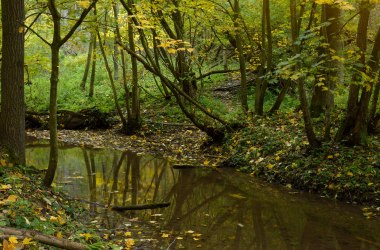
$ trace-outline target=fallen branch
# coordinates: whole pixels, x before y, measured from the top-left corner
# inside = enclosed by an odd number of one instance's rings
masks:
[[[13,235],[19,237],[24,237],[30,238],[41,243],[43,243],[52,246],[64,249],[77,250],[85,250],[89,248],[86,245],[68,240],[66,239],[60,239],[56,237],[48,235],[46,235],[36,231],[24,229],[19,229],[1,226],[0,227],[0,231],[8,235]]]
[[[170,206],[171,203],[169,202],[165,203],[160,203],[144,204],[125,206],[115,206],[111,208],[112,210],[117,211],[135,210],[140,210],[151,209],[162,208]]]

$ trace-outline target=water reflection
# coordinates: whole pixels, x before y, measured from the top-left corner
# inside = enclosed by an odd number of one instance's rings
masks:
[[[149,156],[141,156],[128,152],[121,152],[110,150],[95,150],[63,146],[60,151],[59,166],[54,184],[72,196],[85,201],[102,227],[111,228],[124,228],[129,226],[130,221],[137,217],[150,231],[150,236],[159,240],[149,248],[167,249],[170,244],[170,249],[193,249],[197,247],[203,249],[310,249],[380,249],[380,221],[366,221],[357,208],[297,194],[291,194],[286,190],[257,182],[248,176],[225,170],[216,171],[202,170],[173,170],[166,161]],[[172,202],[169,208],[129,212],[121,214],[110,211],[103,207],[162,202]],[[48,166],[48,148],[34,143],[27,150],[28,163],[40,167]],[[160,233],[163,229],[170,233],[170,237],[162,238]],[[179,235],[181,239],[175,239]]]

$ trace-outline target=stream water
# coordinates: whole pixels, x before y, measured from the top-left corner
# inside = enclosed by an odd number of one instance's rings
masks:
[[[306,194],[300,194],[292,190],[263,183],[247,175],[226,169],[215,170],[193,169],[174,170],[167,161],[150,156],[104,149],[89,149],[61,145],[59,155],[59,166],[56,174],[55,187],[61,189],[69,195],[84,202],[94,215],[87,221],[99,224],[99,231],[103,228],[114,229],[115,235],[127,232],[128,237],[142,239],[135,246],[139,249],[253,249],[267,250],[342,249],[365,250],[380,249],[380,219],[369,220],[365,219],[359,207],[333,201]],[[48,144],[42,141],[30,141],[27,150],[27,163],[38,168],[47,168],[49,152]],[[124,206],[134,204],[156,203],[159,202],[171,202],[170,207],[151,210],[132,211],[120,213],[104,209],[104,206]]]

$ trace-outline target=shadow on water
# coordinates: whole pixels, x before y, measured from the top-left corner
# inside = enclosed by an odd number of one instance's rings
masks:
[[[101,228],[131,230],[135,227],[144,228],[143,232],[136,233],[134,237],[150,240],[148,249],[256,249],[260,250],[285,249],[310,249],[380,249],[380,220],[365,220],[358,208],[318,198],[314,196],[297,194],[291,192],[287,189],[261,183],[248,176],[229,170],[199,170],[191,169],[177,170],[172,168],[168,162],[151,156],[140,156],[130,152],[122,152],[104,149],[100,150],[76,147],[62,146],[60,150],[59,166],[56,174],[55,185],[71,196],[81,200],[87,204],[94,217],[88,221],[96,221]],[[27,152],[28,164],[43,168],[47,166],[49,148],[42,142],[30,142]],[[160,209],[117,213],[103,208],[107,206],[121,206],[171,201],[171,207]]]

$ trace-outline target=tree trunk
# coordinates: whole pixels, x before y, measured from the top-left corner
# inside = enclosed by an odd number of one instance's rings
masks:
[[[129,120],[128,121],[128,133],[131,134],[133,133],[140,128],[141,124],[140,111],[140,91],[138,81],[138,73],[137,60],[135,57],[131,56],[132,72],[132,96],[131,115]],[[128,38],[130,49],[134,52],[136,51],[135,47],[134,36],[134,31],[132,23],[132,21],[131,20],[128,24]],[[128,4],[131,9],[133,5],[133,0],[128,0]]]
[[[272,43],[272,33],[271,29],[270,10],[270,4],[269,0],[263,0],[262,23],[262,36],[263,45],[262,47],[263,51],[263,55],[265,59],[262,64],[262,71],[263,75],[267,74],[267,73],[271,72],[272,66],[272,57],[273,52]],[[257,81],[256,85],[255,102],[255,114],[263,116],[264,112],[264,99],[268,84],[268,80],[264,78],[264,79]]]
[[[92,32],[90,39],[89,47],[88,48],[88,53],[85,68],[84,74],[81,83],[80,87],[84,92],[86,84],[86,83],[88,76],[89,70],[91,65],[93,49],[94,43],[93,45],[94,41],[93,37],[94,35]]]
[[[95,78],[96,74],[96,70],[97,52],[97,40],[96,35],[94,35],[93,40],[93,51],[92,55],[93,55],[92,61],[91,72],[89,88],[89,97],[93,97],[94,96]]]
[[[51,45],[51,66],[50,85],[49,122],[50,144],[50,153],[48,169],[47,169],[43,183],[44,186],[50,187],[54,179],[54,178],[58,163],[58,147],[57,124],[57,96],[59,76],[59,53],[61,45],[61,17],[57,9],[55,4],[55,0],[49,0],[48,7],[52,16],[54,26],[53,35],[53,41]]]
[[[116,89],[115,83],[113,77],[111,68],[108,62],[106,53],[101,40],[100,34],[98,31],[97,35],[100,47],[101,52],[105,65],[111,85],[112,90],[115,104],[116,109],[119,116],[121,120],[123,126],[122,129],[125,134],[127,127],[127,122],[124,116],[120,106],[118,102],[117,90]]]
[[[340,19],[341,17],[341,11],[339,7],[334,4],[324,4],[322,7],[322,23],[329,22],[331,23],[326,27],[322,27],[321,30],[322,35],[329,46],[328,48],[321,48],[321,53],[325,54],[327,58],[326,59],[325,68],[324,72],[321,72],[321,78],[325,78],[325,80],[317,81],[319,84],[315,85],[310,107],[312,117],[319,117],[324,112],[325,112],[333,106],[334,100],[333,92],[337,82],[341,81],[342,64],[339,60],[333,59],[333,56],[341,56],[343,47],[338,33],[341,27]],[[325,115],[326,120],[330,120],[330,118]]]
[[[24,0],[1,0],[2,14],[2,51],[1,74],[1,98],[0,143],[9,155],[11,161],[17,164],[25,164],[25,114],[24,91],[24,34],[23,30],[24,14]]]
[[[83,11],[80,17],[72,27],[65,37],[61,38],[61,16],[56,6],[55,0],[49,0],[47,4],[52,17],[54,30],[53,31],[53,40],[51,44],[49,44],[51,49],[51,64],[50,87],[50,100],[49,119],[50,141],[50,151],[49,164],[43,183],[44,186],[50,187],[54,179],[55,173],[58,163],[58,148],[57,125],[57,96],[59,76],[59,52],[62,45],[66,43],[74,33],[81,24],[87,15],[90,11],[96,4],[97,0],[93,1],[88,8]]]
[[[339,141],[346,138],[351,145],[366,144],[367,139],[368,109],[367,100],[363,100],[371,97],[372,87],[367,91],[365,87],[361,87],[357,82],[362,82],[360,72],[366,73],[366,66],[365,68],[366,60],[365,55],[367,47],[367,34],[370,12],[368,0],[363,0],[360,4],[360,14],[357,31],[357,45],[360,51],[360,57],[359,62],[362,66],[356,70],[359,72],[355,74],[353,78],[354,83],[350,85],[346,116],[336,135],[335,140]],[[362,95],[363,99],[359,97],[361,88],[362,90]]]
[[[307,137],[310,147],[315,148],[319,147],[320,143],[315,134],[313,126],[310,112],[308,104],[307,96],[304,85],[304,79],[301,78],[296,80],[297,82],[299,98],[301,104],[301,108],[303,115],[304,122],[304,126]],[[293,53],[296,54],[300,53],[301,50],[299,45],[294,42],[298,39],[299,32],[297,20],[296,5],[296,0],[290,0],[290,11],[291,31],[293,47]],[[300,67],[297,65],[295,69],[296,70]]]
[[[238,53],[240,72],[241,77],[240,88],[240,99],[242,107],[244,113],[247,113],[249,109],[248,104],[248,98],[247,100],[248,92],[247,82],[246,71],[246,63],[244,54],[243,50],[242,41],[239,28],[240,28],[240,5],[239,0],[234,0],[234,26],[236,30],[236,34],[235,36],[236,42],[236,46]]]

